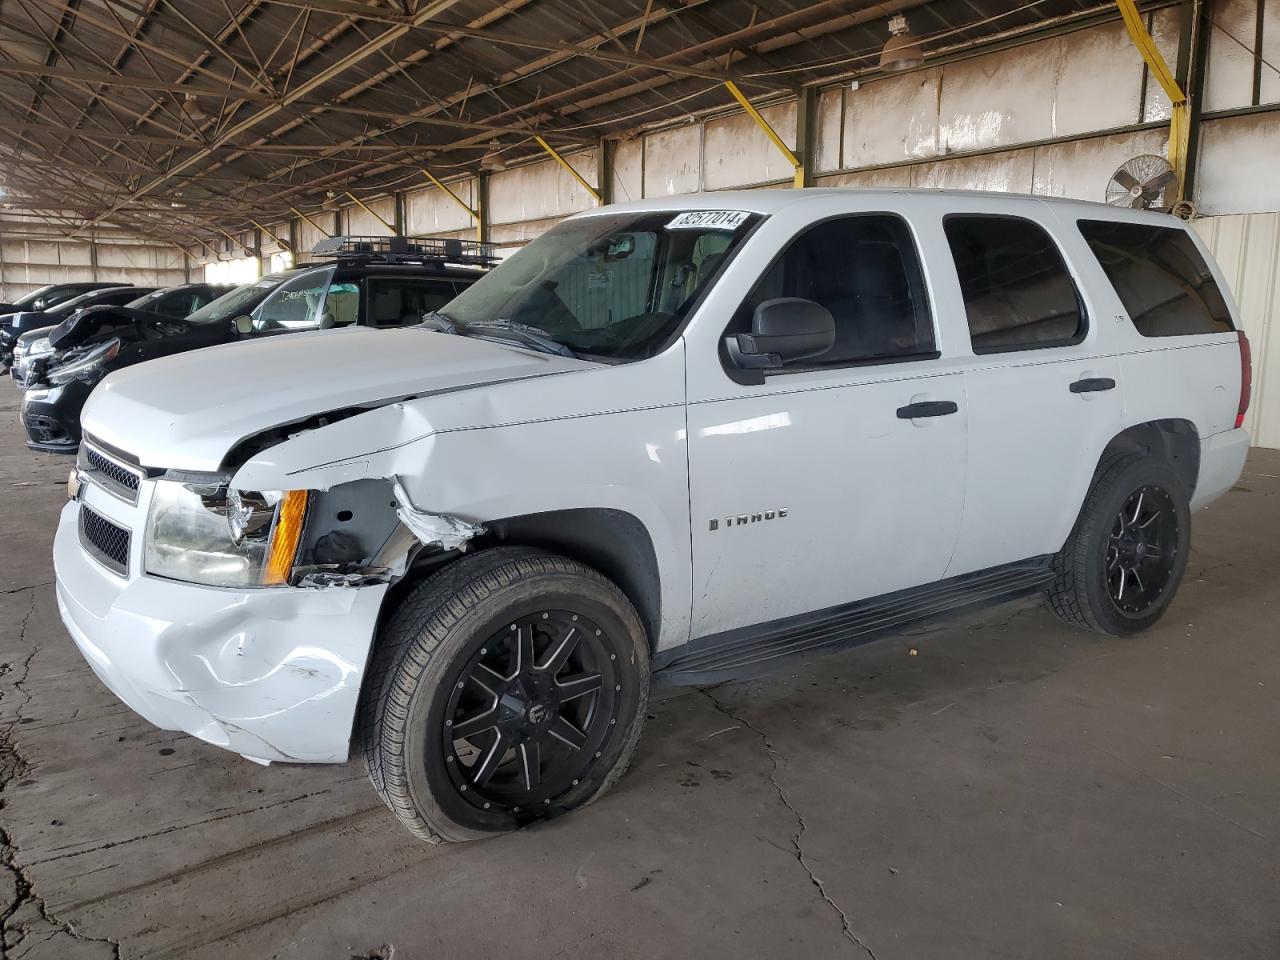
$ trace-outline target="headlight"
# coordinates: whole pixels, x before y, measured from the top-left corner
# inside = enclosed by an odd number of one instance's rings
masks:
[[[88,379],[101,373],[102,365],[114,358],[118,354],[121,344],[120,340],[113,339],[92,350],[74,361],[48,370],[45,378],[53,385],[61,385],[76,379]]]
[[[31,356],[52,352],[51,344],[48,337],[41,337],[31,342],[22,355]]]
[[[308,500],[308,491],[250,493],[235,491],[228,493],[205,486],[169,480],[157,481],[149,510],[144,549],[144,567],[148,574],[212,586],[239,587],[283,585],[288,582],[302,538]]]

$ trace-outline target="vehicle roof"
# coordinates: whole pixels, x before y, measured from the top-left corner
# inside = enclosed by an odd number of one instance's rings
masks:
[[[846,202],[853,200],[869,209],[908,197],[917,202],[933,203],[944,213],[955,199],[980,200],[986,199],[1005,207],[1011,203],[1028,205],[1049,204],[1062,211],[1075,211],[1076,215],[1102,219],[1145,220],[1167,226],[1183,223],[1165,213],[1111,206],[1104,203],[1070,198],[991,191],[920,188],[872,189],[845,187],[811,187],[802,189],[786,188],[722,191],[654,198],[597,208],[575,215],[581,217],[627,211],[740,210],[764,214],[774,214],[798,204],[830,202],[833,198]]]

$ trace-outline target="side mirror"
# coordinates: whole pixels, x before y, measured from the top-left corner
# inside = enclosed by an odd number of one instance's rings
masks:
[[[241,335],[248,335],[254,332],[253,320],[250,316],[242,315],[233,320],[233,325],[236,332]]]
[[[778,298],[763,302],[756,309],[753,317],[752,332],[733,335],[726,338],[726,347],[733,362],[741,369],[754,370],[776,369],[789,362],[818,356],[830,349],[835,339],[835,323],[830,311],[818,303],[800,298]]]

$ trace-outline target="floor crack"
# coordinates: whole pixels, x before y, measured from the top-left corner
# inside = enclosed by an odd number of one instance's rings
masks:
[[[13,901],[0,908],[0,954],[14,950],[30,936],[42,936],[46,941],[61,933],[81,942],[102,943],[110,947],[113,959],[120,960],[122,948],[116,940],[83,935],[69,922],[58,918],[50,912],[44,899],[35,892],[34,882],[25,868],[18,861],[18,850],[7,828],[0,826],[0,868],[12,874],[15,891]],[[0,795],[16,779],[24,774],[28,766],[16,744],[14,731],[32,697],[24,687],[37,650],[34,646],[20,663],[0,665],[0,677],[6,678],[13,674],[0,691],[0,704],[8,718],[0,730]],[[19,626],[17,645],[20,651],[25,642],[28,626],[36,608],[36,596],[33,592],[31,603]],[[38,919],[52,932],[36,932],[31,928]],[[11,708],[4,702],[16,693],[23,699]],[[0,798],[0,812],[7,805]]]
[[[779,763],[778,755],[769,736],[742,716],[735,714],[725,707],[709,688],[697,688],[712,704],[717,711],[754,733],[761,741],[772,765],[768,777],[778,796],[780,801],[795,818],[797,829],[791,838],[795,857],[822,899],[839,917],[843,934],[851,944],[865,952],[873,960],[877,960],[876,954],[854,929],[846,912],[829,895],[821,878],[816,875],[809,863],[804,850],[802,840],[808,828],[804,817],[792,803],[785,789],[778,779]]]

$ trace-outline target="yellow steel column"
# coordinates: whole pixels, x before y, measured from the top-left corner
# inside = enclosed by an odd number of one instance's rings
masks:
[[[1177,178],[1175,200],[1182,200],[1187,166],[1187,154],[1190,131],[1190,106],[1187,96],[1156,46],[1133,0],[1115,0],[1132,41],[1138,49],[1153,76],[1171,100],[1172,108],[1167,156]]]
[[[805,185],[804,166],[794,152],[785,143],[772,127],[751,103],[733,81],[725,81],[725,86],[732,95],[783,155],[792,166],[794,173],[794,186],[802,189]]]

